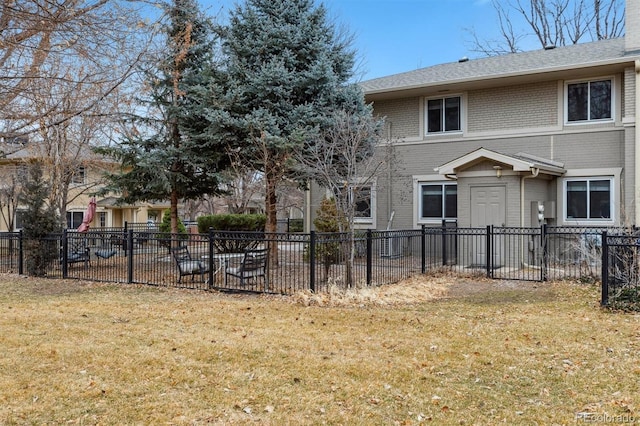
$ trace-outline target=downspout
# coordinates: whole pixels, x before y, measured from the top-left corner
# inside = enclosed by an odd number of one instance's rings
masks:
[[[520,223],[520,227],[524,229],[524,222],[525,200],[524,194],[525,186],[525,179],[529,179],[536,178],[539,174],[539,168],[530,167],[531,175],[523,176],[521,178],[520,184],[521,203],[520,216],[521,214]],[[533,265],[529,265],[526,261],[527,255],[528,244],[521,244],[521,248],[522,250],[521,255],[522,263],[524,267],[533,268],[540,268]],[[522,238],[526,238],[523,235]]]
[[[520,221],[520,227],[523,228],[525,227],[524,220],[525,204],[524,206],[525,201],[524,196],[525,183],[525,179],[536,178],[539,174],[539,168],[531,167],[530,172],[531,170],[531,175],[522,176],[520,183],[520,190],[521,198],[520,202],[521,206],[520,213],[521,214]]]
[[[635,165],[634,170],[635,180],[635,195],[634,199],[635,225],[640,225],[640,58],[635,61],[635,109]]]
[[[392,131],[392,123],[388,121],[387,134],[387,146],[388,150],[387,155],[387,178],[388,182],[387,195],[387,218],[390,219],[393,212],[393,208],[392,204],[393,200],[392,176],[391,163],[395,157],[391,155],[394,148],[391,143]]]
[[[308,188],[305,192],[306,203],[305,210],[306,210],[304,214],[307,219],[305,220],[304,227],[304,232],[308,234],[311,230],[311,188],[312,182],[308,182]]]

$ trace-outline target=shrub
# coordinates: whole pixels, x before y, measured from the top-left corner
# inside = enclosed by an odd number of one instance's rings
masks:
[[[174,237],[171,233],[171,219],[170,210],[165,210],[163,214],[163,218],[161,223],[159,225],[159,229],[160,233],[156,235],[156,237],[161,245],[167,247],[167,248],[171,246],[171,242]],[[181,220],[178,217],[178,231],[177,240],[184,240],[188,239],[188,236],[186,228]]]
[[[344,217],[338,210],[334,198],[324,198],[321,202],[320,206],[317,211],[317,216],[314,220],[314,224],[317,231],[323,233],[336,233],[340,232],[340,224],[346,224]],[[342,257],[342,243],[339,235],[325,238],[319,241],[316,245],[315,250],[316,258],[321,262],[324,267],[324,281],[328,279],[329,270],[331,265],[339,263]]]
[[[218,214],[214,215],[201,216],[197,219],[198,229],[199,233],[207,233],[210,228],[216,231],[264,231],[266,220],[266,216],[261,214]]]
[[[234,253],[241,252],[247,249],[255,248],[260,242],[264,241],[264,230],[266,222],[266,216],[261,214],[218,214],[214,215],[202,216],[197,219],[198,225],[198,231],[201,233],[208,233],[210,229],[214,230],[214,237],[213,244],[216,251],[222,253]]]
[[[303,219],[289,219],[289,227],[288,231],[291,233],[296,233],[303,232],[304,228],[304,224]]]

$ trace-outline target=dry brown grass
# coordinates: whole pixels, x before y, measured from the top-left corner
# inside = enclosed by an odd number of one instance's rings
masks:
[[[6,276],[0,278],[0,423],[5,424],[386,424],[551,424],[576,424],[576,415],[585,412],[639,421],[640,415],[637,397],[640,393],[640,315],[613,314],[598,308],[598,288],[570,283],[520,283],[473,280],[457,282],[446,276],[431,280],[417,278],[398,285],[352,294],[333,293],[323,298],[302,294],[292,297],[241,296],[137,286],[96,284],[76,281],[39,280]]]

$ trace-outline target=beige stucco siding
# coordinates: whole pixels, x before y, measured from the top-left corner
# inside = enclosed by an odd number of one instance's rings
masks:
[[[414,138],[420,136],[420,97],[415,97],[406,99],[377,101],[374,105],[374,110],[376,115],[385,118],[387,129],[390,134],[391,139]]]
[[[467,123],[469,132],[483,132],[519,128],[536,128],[557,125],[558,118],[558,85],[556,81],[538,83],[472,91],[468,92],[468,118]]]

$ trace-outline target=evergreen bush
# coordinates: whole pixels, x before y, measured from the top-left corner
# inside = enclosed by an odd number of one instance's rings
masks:
[[[184,240],[188,239],[188,235],[187,230],[185,226],[182,221],[178,217],[178,233],[175,237],[171,232],[171,217],[170,210],[164,210],[162,221],[159,225],[159,229],[160,233],[155,236],[159,241],[161,245],[167,247],[167,248],[171,247],[171,242],[173,239]]]
[[[50,263],[60,259],[59,243],[60,239],[59,234],[62,230],[61,221],[52,206],[47,203],[49,188],[44,180],[41,166],[36,163],[30,166],[28,178],[20,198],[20,203],[26,207],[23,218],[23,231],[25,255],[25,263],[27,274],[33,276],[44,276]]]

